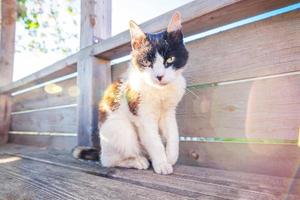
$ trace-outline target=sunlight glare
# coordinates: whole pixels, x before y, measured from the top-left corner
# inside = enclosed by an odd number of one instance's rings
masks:
[[[21,158],[19,157],[10,157],[6,158],[0,158],[0,164],[13,162],[16,161],[21,160]]]
[[[49,84],[44,87],[45,92],[47,92],[49,94],[56,94],[62,92],[63,88],[60,86],[53,83],[51,84]]]
[[[79,88],[75,85],[70,87],[69,86],[68,93],[69,95],[73,97],[75,97],[79,96],[80,92]]]

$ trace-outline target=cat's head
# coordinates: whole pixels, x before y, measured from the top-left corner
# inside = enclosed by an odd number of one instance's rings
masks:
[[[172,17],[166,30],[158,33],[147,33],[143,32],[139,26],[131,20],[129,24],[130,26],[131,41],[132,51],[132,61],[133,65],[145,80],[148,83],[152,85],[163,86],[167,85],[173,81],[182,74],[185,65],[188,59],[188,53],[183,42],[183,36],[181,22],[181,17],[179,12],[176,12]]]

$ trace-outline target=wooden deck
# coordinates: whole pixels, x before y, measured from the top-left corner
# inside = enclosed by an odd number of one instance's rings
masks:
[[[177,165],[174,174],[166,176],[154,174],[151,170],[143,171],[128,169],[115,168],[111,169],[104,168],[93,162],[79,161],[72,158],[70,153],[66,151],[50,150],[34,147],[9,144],[0,147],[0,199],[11,200],[19,199],[25,200],[40,199],[69,199],[145,199],[244,199],[262,200],[273,199],[282,199],[300,200],[300,180],[238,172],[234,172],[197,167]]]

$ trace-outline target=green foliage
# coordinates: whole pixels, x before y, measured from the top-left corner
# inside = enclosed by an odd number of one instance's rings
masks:
[[[78,25],[79,17],[79,0],[17,0],[18,4],[18,19],[17,26],[16,49],[18,52],[31,51],[47,53],[48,51],[57,52],[68,54],[76,50],[77,46],[74,45],[74,41],[78,40],[79,29]],[[78,45],[79,47],[79,40]]]

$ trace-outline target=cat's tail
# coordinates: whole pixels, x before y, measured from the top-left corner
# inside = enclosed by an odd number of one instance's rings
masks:
[[[73,157],[77,159],[91,160],[95,161],[99,161],[99,150],[93,147],[77,146],[72,151]]]

